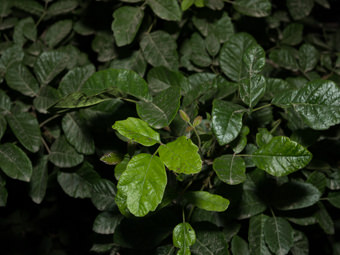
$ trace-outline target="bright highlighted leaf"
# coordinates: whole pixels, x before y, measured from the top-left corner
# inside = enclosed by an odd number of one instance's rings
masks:
[[[298,113],[298,115],[302,117],[305,123],[312,128],[318,130],[324,130],[329,128],[329,127],[340,123],[340,88],[333,81],[321,80],[314,80],[297,90],[291,91],[287,91],[275,97],[272,102],[277,105],[283,107],[287,107],[291,106],[294,111]]]
[[[122,135],[132,140],[145,146],[151,146],[155,144],[160,142],[160,134],[155,131],[144,121],[140,119],[129,117],[128,119],[120,121],[116,121],[112,128],[116,130]]]
[[[177,253],[177,254],[190,255],[190,246],[192,246],[196,241],[196,235],[194,230],[191,226],[190,224],[185,222],[186,223],[181,223],[176,226],[173,230],[173,245],[178,248],[180,248],[180,249]]]
[[[233,103],[225,101],[219,100],[213,100],[212,118],[213,132],[214,132],[220,145],[224,145],[229,143],[235,139],[238,135],[241,130],[242,126],[242,118],[245,111],[243,107]]]
[[[236,185],[245,181],[246,179],[246,175],[245,173],[246,169],[244,160],[240,157],[238,157],[234,155],[224,155],[215,159],[213,164],[213,168],[217,175],[220,180],[230,185]]]
[[[134,39],[142,22],[144,14],[143,10],[141,8],[129,6],[124,6],[114,11],[113,16],[114,20],[112,24],[112,28],[117,46],[122,46],[130,44]]]
[[[265,52],[263,48],[259,45],[255,44],[247,48],[243,56],[243,61],[246,65],[248,71],[251,77],[254,74],[260,73],[264,67],[265,65]]]
[[[193,192],[188,192],[184,195],[188,202],[192,204],[201,209],[203,209],[209,211],[223,212],[224,211],[228,208],[229,204],[230,203],[228,199],[226,199],[221,196],[204,191],[191,191]]]
[[[13,113],[6,115],[6,119],[12,131],[17,138],[24,147],[28,150],[32,152],[37,152],[41,144],[41,136],[40,131],[39,124],[36,118],[31,114],[27,112],[21,113]]]
[[[156,15],[162,19],[172,21],[180,21],[181,19],[181,10],[179,5],[178,4],[177,0],[166,0],[168,1],[160,0],[148,0],[146,1]]]
[[[112,99],[110,98],[102,98],[99,96],[87,96],[83,93],[79,92],[75,92],[59,100],[57,104],[55,104],[54,108],[77,108],[86,107],[98,104],[105,101],[109,101]],[[55,89],[51,87],[50,87],[46,87],[48,88]]]
[[[149,212],[155,210],[160,202],[161,202],[167,181],[167,177],[164,165],[158,157],[148,154],[142,153],[135,156],[130,160],[125,171],[120,176],[117,188],[126,198],[127,207],[132,214],[140,217],[144,216]]]
[[[292,247],[293,245],[293,230],[291,226],[288,221],[282,218],[278,217],[268,217],[264,225],[264,233],[266,242],[271,251],[276,254],[283,255],[287,254]]]
[[[233,3],[233,7],[239,12],[245,15],[255,17],[265,17],[269,15],[271,11],[271,4],[270,0],[235,0]]]
[[[308,164],[312,157],[312,154],[305,148],[301,145],[291,140],[287,137],[282,136],[278,136],[272,138],[269,142],[261,147],[253,153],[252,158],[256,166],[272,175],[277,176],[284,176],[304,167]]]
[[[138,115],[152,127],[158,129],[169,125],[175,117],[179,108],[180,104],[180,87],[170,87],[157,95],[153,98],[152,102],[141,101],[137,103],[137,111]]]
[[[265,242],[264,228],[266,220],[268,219],[268,216],[264,215],[265,214],[261,214],[251,218],[249,222],[249,226],[248,237],[250,254],[253,255],[269,255],[271,254]]]
[[[183,136],[181,136],[174,141],[166,144],[161,145],[158,150],[160,158],[169,169],[177,173],[194,174],[200,172],[202,167],[202,161],[198,152],[198,147],[189,139]]]
[[[240,96],[243,102],[249,106],[251,108],[257,104],[263,96],[266,90],[266,81],[263,75],[254,75],[249,78],[250,79],[245,79],[241,80],[239,84],[239,88]]]

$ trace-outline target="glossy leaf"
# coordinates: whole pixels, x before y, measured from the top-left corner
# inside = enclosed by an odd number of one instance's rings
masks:
[[[60,99],[58,97],[55,101],[51,106],[54,105],[54,107],[59,108],[78,108],[91,106],[96,105],[103,102],[112,100],[109,98],[102,98],[99,96],[87,96],[83,93],[79,92],[75,92],[65,97]],[[58,92],[59,91],[53,91],[52,96]],[[43,104],[46,98],[41,98],[43,99],[41,103]],[[46,106],[43,105],[44,110]],[[46,88],[50,88],[52,87],[48,87]]]
[[[53,48],[59,44],[63,39],[65,39],[72,29],[72,20],[62,20],[57,22],[50,26],[44,35],[44,40],[49,47]]]
[[[254,44],[253,46],[247,48],[243,56],[243,61],[245,64],[250,75],[251,76],[254,74],[260,73],[263,69],[265,65],[265,52],[263,48],[259,45],[258,44]]]
[[[291,106],[296,113],[303,118],[304,122],[313,129],[320,130],[328,129],[329,127],[340,123],[340,89],[334,82],[325,80],[313,80],[298,90],[292,91],[288,91],[274,98],[272,102],[277,105],[283,107],[287,107]]]
[[[213,131],[220,145],[224,145],[229,143],[235,139],[238,135],[241,130],[242,126],[242,118],[245,111],[243,107],[226,101],[218,100],[214,100],[213,103],[212,115],[212,119]]]
[[[221,196],[204,191],[190,191],[192,192],[188,192],[184,195],[188,202],[192,204],[201,209],[203,209],[209,211],[223,212],[224,211],[228,208],[229,204],[230,203],[228,199],[226,199]]]
[[[271,11],[271,2],[268,0],[237,0],[233,2],[233,7],[239,12],[245,15],[255,17],[265,17],[269,15]]]
[[[147,122],[151,127],[158,129],[169,125],[175,117],[179,108],[180,104],[180,91],[179,87],[171,87],[158,94],[153,98],[152,102],[141,101],[137,103],[137,112],[140,118]]]
[[[148,154],[142,153],[135,156],[130,160],[125,171],[120,176],[117,188],[118,188],[118,192],[122,192],[126,197],[126,201],[127,207],[132,214],[139,217],[144,216],[151,211],[155,210],[162,199],[167,181],[167,177],[163,163],[158,157]]]
[[[84,158],[83,155],[77,153],[75,149],[69,144],[64,136],[60,136],[52,145],[51,148],[51,152],[49,155],[49,160],[55,165],[62,168],[71,167],[72,167],[76,166],[82,162]]]
[[[156,15],[162,19],[172,21],[180,21],[181,17],[181,11],[180,6],[179,6],[177,1],[175,0],[161,1],[163,0],[148,0],[146,1]]]
[[[123,216],[119,214],[115,213],[107,212],[103,212],[99,214],[98,215],[95,219],[93,225],[93,231],[99,234],[112,234],[114,233],[116,228],[119,224],[123,218]]]
[[[206,49],[205,41],[203,39],[198,33],[195,33],[191,36],[190,41],[192,53],[190,58],[192,62],[196,65],[200,67],[208,67],[211,63],[212,61]]]
[[[176,253],[179,254],[191,254],[190,251],[190,246],[192,246],[196,241],[196,235],[194,230],[189,223],[184,222],[177,225],[173,230],[173,243],[175,247],[180,248],[180,250]]]
[[[246,171],[245,164],[244,160],[240,157],[238,157],[235,155],[224,155],[222,156],[214,159],[213,168],[217,175],[220,180],[230,185],[236,185],[241,183],[245,181],[246,180],[246,176],[245,171]]]
[[[318,51],[313,45],[309,44],[303,44],[299,49],[299,65],[301,69],[305,72],[307,72],[313,70],[317,64],[319,60],[319,53]]]
[[[248,105],[251,108],[257,104],[260,100],[264,94],[266,90],[266,82],[265,78],[261,75],[254,75],[248,79],[244,79],[240,81],[239,85],[239,89],[240,97],[244,103]]]
[[[314,1],[312,0],[287,0],[286,3],[290,14],[293,18],[294,20],[298,20],[303,18],[309,15],[312,10],[314,5]]]
[[[249,250],[251,255],[269,255],[271,254],[266,244],[265,240],[264,229],[265,223],[268,218],[269,217],[263,214],[261,214],[251,218],[249,222],[248,238],[249,246]]]
[[[5,174],[13,179],[17,179],[22,181],[29,182],[31,178],[32,174],[32,163],[28,157],[20,148],[15,145],[11,143],[0,144],[0,167]]]
[[[116,130],[122,135],[132,140],[145,146],[151,146],[155,144],[160,142],[160,135],[150,127],[147,123],[142,120],[136,118],[130,117],[128,119],[120,121],[116,121],[112,128]]]
[[[284,136],[278,136],[272,138],[269,142],[261,147],[253,153],[252,158],[256,166],[272,175],[277,176],[284,176],[304,167],[308,164],[312,157],[312,155],[306,148]]]
[[[148,63],[155,67],[159,66],[163,66],[171,70],[177,70],[179,65],[178,60],[178,55],[176,49],[177,45],[173,38],[168,33],[159,30],[149,34],[145,34],[140,42],[140,46],[142,50],[143,54],[145,58]]]
[[[256,135],[256,142],[259,147],[261,147],[270,142],[270,141],[273,137],[273,136],[267,129],[263,128],[259,128],[259,132]]]
[[[45,196],[47,187],[48,175],[48,157],[49,156],[45,155],[43,157],[39,158],[38,163],[34,166],[32,175],[30,183],[30,190],[29,192],[30,196],[35,203],[40,204],[43,200]]]
[[[26,149],[32,152],[37,152],[41,144],[41,136],[40,131],[39,124],[36,118],[31,114],[27,112],[21,113],[15,113],[6,115],[6,120],[15,136]]]
[[[143,10],[141,8],[129,6],[123,6],[114,11],[113,16],[114,19],[112,24],[112,28],[117,46],[121,47],[122,46],[130,44],[134,39],[142,22],[144,14]]]
[[[177,173],[192,174],[200,172],[202,167],[202,161],[198,152],[198,147],[189,139],[183,136],[181,136],[174,141],[166,144],[162,144],[159,148],[158,151],[160,158],[169,169]]]

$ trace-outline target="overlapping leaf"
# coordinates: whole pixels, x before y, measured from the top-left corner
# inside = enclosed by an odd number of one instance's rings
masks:
[[[243,182],[246,180],[245,169],[246,171],[245,164],[245,163],[243,159],[234,155],[224,155],[215,159],[213,164],[213,168],[217,175],[219,179],[226,183],[231,185],[235,185]]]

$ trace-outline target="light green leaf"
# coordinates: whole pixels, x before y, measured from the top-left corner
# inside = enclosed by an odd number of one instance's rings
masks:
[[[249,55],[248,48],[256,45],[255,39],[250,35],[246,33],[238,33],[232,36],[231,36],[229,40],[224,44],[221,50],[219,58],[220,65],[223,72],[227,77],[234,81],[239,82],[242,78],[247,77],[246,66],[243,60],[243,56],[247,53]]]
[[[122,156],[117,153],[113,152],[110,152],[106,153],[99,159],[106,164],[110,165],[114,165],[119,164],[122,160]]]
[[[99,96],[87,96],[83,93],[79,92],[75,92],[71,94],[59,100],[60,101],[56,100],[53,104],[55,104],[54,107],[59,108],[78,108],[92,106],[106,101],[110,101],[113,99],[111,98],[102,98]],[[54,103],[58,101],[57,105]]]
[[[239,89],[240,97],[244,103],[248,105],[252,109],[260,100],[263,96],[266,90],[266,79],[261,75],[253,75],[248,79],[244,79],[240,81],[239,85]]]
[[[181,136],[174,141],[160,146],[158,151],[160,158],[169,169],[177,173],[192,174],[200,172],[202,167],[202,161],[198,152],[198,147],[189,139],[183,136]]]
[[[309,15],[311,12],[314,6],[314,1],[312,0],[286,0],[287,7],[290,14],[293,18],[294,20],[298,20],[303,18]]]
[[[15,145],[11,143],[0,144],[0,167],[5,174],[13,179],[17,179],[22,181],[29,182],[31,178],[32,174],[32,163],[28,157],[20,148]]]
[[[119,224],[122,219],[123,219],[123,215],[115,213],[109,212],[103,212],[99,214],[98,215],[94,221],[92,230],[97,233],[100,234],[112,234],[114,233],[116,228]]]
[[[139,74],[140,76],[144,76],[144,74],[146,70],[147,64],[141,51],[139,49],[138,51],[134,51],[129,57],[121,58],[122,59],[116,58],[111,62],[110,67],[116,69],[123,69],[132,70]]]
[[[265,145],[270,142],[270,141],[273,137],[273,135],[265,128],[259,128],[258,131],[259,131],[256,135],[256,142],[259,147],[261,147]]]
[[[183,0],[181,3],[181,7],[182,11],[184,11],[188,9],[194,4],[195,0]]]
[[[113,14],[114,19],[112,24],[112,28],[117,46],[121,47],[122,46],[130,44],[134,39],[142,22],[144,14],[143,10],[141,8],[129,6],[124,6],[115,10]]]
[[[235,139],[238,135],[241,130],[242,126],[242,119],[245,109],[241,106],[234,104],[230,102],[219,100],[213,100],[212,119],[213,131],[220,145],[224,145],[229,143]]]
[[[44,40],[47,45],[51,48],[53,48],[56,46],[71,32],[72,28],[72,20],[60,20],[48,27],[48,28],[44,35]]]
[[[237,235],[235,236],[234,236],[231,242],[231,248],[232,254],[238,254],[247,255],[251,254],[249,252],[248,243],[243,239]]]
[[[116,130],[122,135],[132,140],[145,146],[151,146],[157,143],[160,143],[160,137],[159,133],[150,128],[148,124],[142,120],[132,117],[130,117],[125,120],[120,121],[116,121],[112,128]]]
[[[335,207],[338,208],[340,208],[340,192],[338,191],[336,192],[330,192],[328,193],[328,197],[327,197],[329,202]]]
[[[223,155],[223,156],[216,158],[215,159],[213,163],[213,168],[217,175],[220,180],[230,185],[236,185],[241,183],[245,181],[246,180],[246,176],[245,171],[246,171],[245,164],[244,160],[240,157],[238,157],[235,155]]]
[[[35,15],[39,17],[43,14],[44,10],[43,6],[36,1],[32,0],[14,0],[13,3],[15,7],[19,9],[27,12],[31,14]]]
[[[73,10],[78,6],[78,1],[76,0],[59,0],[49,5],[47,12],[48,15],[53,16],[54,16],[71,12]]]
[[[34,166],[32,175],[30,183],[30,189],[29,194],[32,199],[34,203],[40,204],[43,200],[45,196],[47,186],[48,176],[48,166],[47,168],[48,162],[48,157],[49,156],[45,155],[41,157],[40,157],[37,164]]]
[[[101,211],[108,210],[112,209],[115,205],[115,203],[114,199],[116,195],[115,186],[112,182],[106,179],[100,178],[95,181],[95,182],[91,184],[92,188],[91,195],[91,200],[94,205],[97,209]]]
[[[340,89],[334,82],[325,80],[313,80],[298,90],[292,91],[287,91],[274,98],[272,102],[277,105],[283,107],[291,106],[293,110],[301,116],[305,123],[312,128],[318,130],[324,130],[329,128],[329,127],[340,123]]]
[[[299,49],[299,65],[302,70],[302,71],[307,72],[313,70],[317,64],[319,60],[319,52],[313,45],[309,44],[303,44]]]
[[[64,53],[56,51],[52,51],[48,52],[43,52],[38,58],[34,65],[34,71],[38,80],[41,84],[42,85],[46,85],[52,81],[58,74],[64,70],[67,65],[68,61],[68,57],[66,53]]]
[[[55,165],[62,168],[72,167],[76,166],[82,162],[84,158],[83,155],[77,153],[75,149],[67,142],[65,137],[61,136],[52,144],[51,148],[51,152],[49,155],[49,160]]]
[[[118,192],[122,192],[126,197],[126,201],[127,207],[132,214],[140,217],[144,216],[149,212],[155,210],[160,202],[161,202],[167,181],[167,175],[162,161],[156,156],[143,153],[132,158],[128,164],[126,169],[119,178],[118,187]]]
[[[169,0],[165,1],[161,0],[148,0],[146,1],[156,15],[162,19],[172,21],[180,21],[182,13],[179,5],[178,4],[177,0]]]
[[[121,93],[125,93],[136,97],[140,99],[149,100],[151,99],[149,94],[147,85],[143,78],[136,73],[130,70],[116,69],[109,68],[105,70],[99,71],[92,75],[84,84],[81,91],[90,96],[94,96],[102,93],[116,90]]]
[[[260,73],[263,69],[265,65],[265,52],[263,48],[259,45],[255,44],[247,48],[243,56],[243,62],[244,62],[251,77],[254,74]]]
[[[154,32],[145,34],[140,42],[140,48],[141,48],[145,58],[148,63],[155,67],[159,66],[163,66],[171,70],[177,70],[179,65],[178,60],[178,55],[176,49],[177,45],[173,37],[169,34],[165,32],[159,30]]]
[[[315,216],[317,222],[326,234],[330,235],[334,235],[335,231],[334,223],[331,217],[325,207],[321,202],[318,202],[317,204],[319,208],[320,209],[316,212],[314,216]]]
[[[158,129],[162,128],[169,125],[175,117],[179,108],[180,104],[180,87],[170,87],[157,95],[153,98],[152,102],[140,101],[136,104],[137,108],[137,112],[140,118],[147,122],[151,127]]]
[[[12,131],[17,138],[24,147],[28,150],[32,152],[37,152],[41,144],[41,136],[40,131],[39,124],[36,118],[31,114],[27,112],[21,113],[15,113],[6,115],[6,119]]]
[[[291,226],[288,221],[280,217],[270,217],[266,219],[264,226],[264,233],[266,242],[268,246],[272,252],[278,255],[283,255],[287,254],[292,247],[293,245],[293,230]]]
[[[249,224],[248,237],[248,238],[250,254],[253,255],[268,255],[272,254],[269,251],[267,246],[265,242],[264,230],[264,226],[266,221],[269,217],[263,214],[261,214],[250,218]]]
[[[43,113],[48,113],[48,109],[54,105],[56,103],[57,103],[60,98],[60,95],[58,90],[51,86],[47,86],[47,85],[41,87],[37,97],[34,99],[33,104],[36,109],[40,112]]]
[[[120,180],[119,179],[121,175],[126,169],[127,165],[130,160],[131,157],[127,154],[126,154],[121,162],[117,164],[117,165],[114,170],[114,173],[116,180]]]
[[[176,253],[179,254],[185,254],[190,255],[190,246],[192,246],[196,241],[196,235],[194,230],[189,223],[184,222],[177,225],[173,230],[173,236],[172,234],[173,241],[173,245],[178,248],[180,248],[180,250]]]
[[[290,23],[283,31],[282,35],[282,39],[281,42],[288,45],[295,45],[299,44],[302,40],[303,30],[303,26],[302,24],[294,23]]]
[[[273,62],[280,66],[289,70],[293,70],[293,71],[298,69],[298,65],[296,60],[295,57],[294,49],[290,47],[286,46],[288,47],[283,47],[279,49],[275,49],[270,52],[269,57]]]
[[[89,133],[88,129],[85,122],[78,113],[68,113],[63,117],[62,122],[62,128],[64,132],[66,138],[71,145],[73,145],[76,150],[80,153],[90,155],[88,154],[93,154],[95,150],[95,147],[93,138]]]
[[[253,17],[265,17],[271,14],[271,1],[269,0],[235,0],[233,3],[233,7],[239,12],[245,15]]]
[[[4,116],[0,116],[0,141],[3,136],[6,130],[7,126],[7,122]],[[1,109],[0,111],[1,113]]]
[[[37,95],[39,91],[39,86],[36,80],[27,67],[20,63],[15,63],[9,67],[6,73],[6,80],[7,84],[10,88],[18,91],[25,95],[32,97],[37,96]]]
[[[190,203],[201,209],[203,209],[209,211],[223,212],[224,211],[228,208],[229,204],[230,203],[228,199],[226,199],[221,196],[204,191],[192,191],[191,192],[187,192],[184,196],[188,201]]]

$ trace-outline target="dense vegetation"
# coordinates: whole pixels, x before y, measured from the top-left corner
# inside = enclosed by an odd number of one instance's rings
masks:
[[[121,254],[192,254],[196,255],[249,254],[340,254],[339,230],[340,226],[340,28],[339,3],[335,0],[116,0],[0,0],[0,234],[1,254]]]

